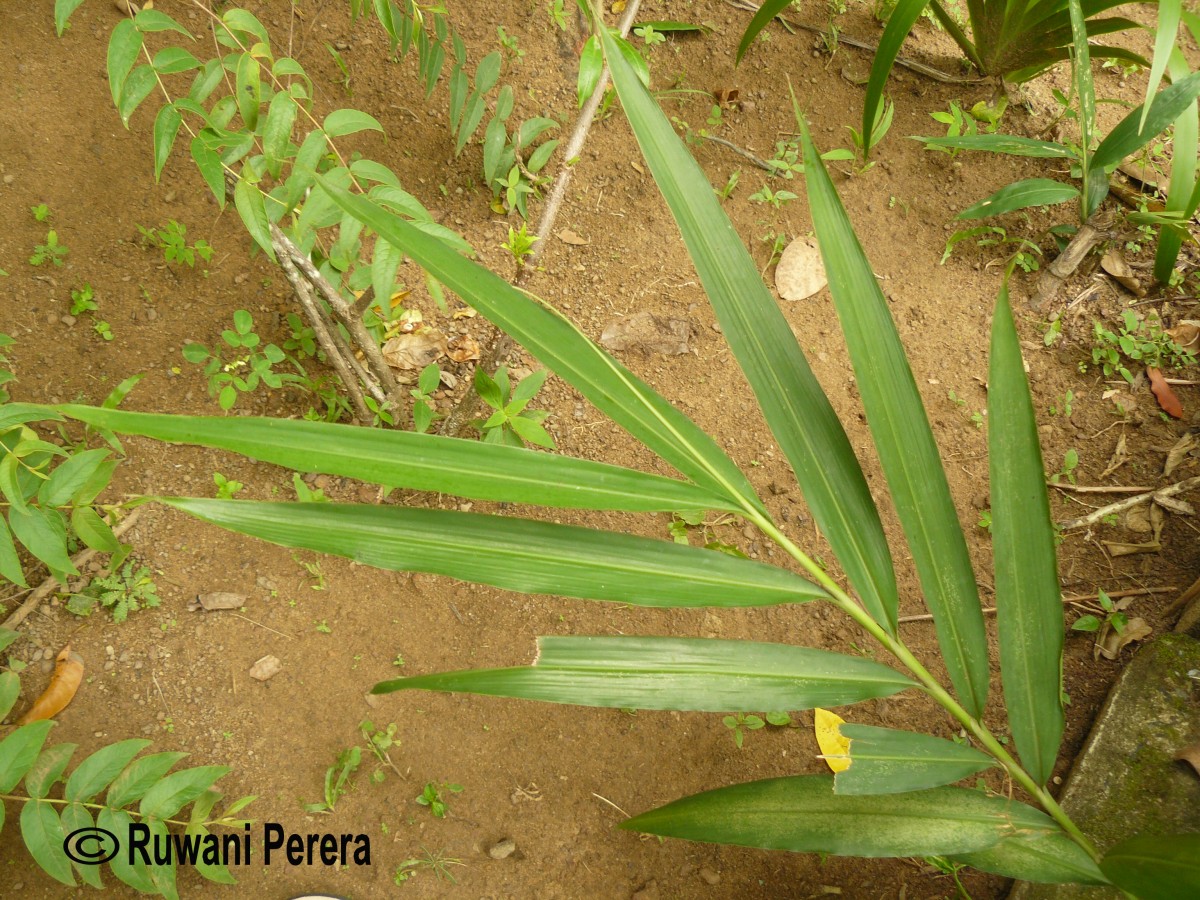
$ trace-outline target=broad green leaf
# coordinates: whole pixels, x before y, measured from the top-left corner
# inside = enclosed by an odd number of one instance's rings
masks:
[[[988,433],[995,591],[1002,682],[1011,731],[1023,765],[1039,785],[1044,785],[1052,774],[1065,723],[1061,700],[1063,637],[1062,609],[1055,556],[1055,534],[1051,520],[1036,422],[1006,288],[1001,290],[993,317],[988,389]]]
[[[141,64],[129,76],[124,83],[118,109],[119,114],[124,124],[128,128],[129,120],[136,108],[145,100],[158,84],[157,76],[150,64]]]
[[[871,138],[881,104],[887,79],[904,41],[930,0],[898,0],[889,17],[875,53],[866,89],[862,123],[862,134],[864,153],[868,152],[872,145]]]
[[[127,78],[141,51],[143,39],[141,33],[137,31],[131,19],[126,18],[117,23],[110,37],[107,53],[107,73],[114,106],[119,107],[124,85]]]
[[[202,137],[198,135],[190,142],[190,151],[193,159],[204,180],[218,201],[219,206],[223,209],[226,201],[224,171],[219,155],[211,149]]]
[[[279,544],[342,556],[384,569],[441,574],[516,591],[622,602],[642,606],[750,606],[805,601],[825,596],[816,586],[783,569],[679,544],[578,527],[515,518],[437,510],[327,503],[297,504],[158,497],[164,503],[222,527]]]
[[[241,8],[233,8],[222,14],[221,20],[231,31],[243,33],[252,36],[258,42],[269,45],[269,36],[267,31],[260,21],[251,13]]]
[[[1104,139],[1096,149],[1091,162],[1098,168],[1107,168],[1118,164],[1127,157],[1139,150],[1160,134],[1192,104],[1200,93],[1200,71],[1164,88],[1155,97],[1147,114],[1145,127],[1139,131],[1140,107],[1129,113]]]
[[[238,419],[238,429],[231,429],[227,418],[158,415],[70,406],[63,408],[71,417],[95,426],[176,443],[189,443],[236,452],[249,457],[302,471],[344,476],[385,485],[453,494],[474,499],[574,508],[667,511],[698,508],[734,511],[734,504],[688,483],[592,461],[433,435],[293,420],[249,417]]]
[[[150,876],[158,893],[167,900],[180,900],[177,888],[176,868],[174,858],[161,863],[154,859],[150,868]],[[167,844],[172,840],[165,823],[159,818],[151,817],[144,821],[150,833],[151,846],[161,846]]]
[[[15,537],[38,559],[45,563],[54,575],[77,575],[78,571],[71,562],[66,545],[66,526],[62,516],[57,510],[31,507],[20,510],[12,507],[9,511],[9,524]]]
[[[94,833],[95,822],[90,811],[79,803],[70,803],[61,808],[61,820],[63,829],[66,835],[70,835],[76,831],[85,830],[89,833]],[[72,861],[72,867],[85,883],[97,889],[103,889],[103,884],[100,875],[100,867],[96,865],[84,864]],[[75,851],[78,852],[78,844]]]
[[[843,796],[833,793],[833,777],[808,775],[763,780],[726,787],[687,797],[620,823],[621,828],[670,837],[743,846],[873,858],[942,855],[985,849],[1017,833],[1032,836],[1057,832],[1058,828],[1048,816],[1026,805],[966,788],[940,787],[922,791],[882,796]]]
[[[153,134],[155,177],[156,182],[160,180],[162,170],[169,156],[172,149],[182,122],[180,114],[173,104],[166,104],[159,111],[156,117],[153,129]]]
[[[879,516],[863,474],[841,424],[809,366],[787,322],[701,170],[648,91],[644,89],[605,34],[605,47],[615,86],[643,154],[681,232],[699,276],[728,341],[759,402],[767,422],[795,472],[809,508],[871,615],[891,632],[895,627],[897,592],[893,568]]]
[[[355,109],[340,109],[327,114],[323,124],[323,129],[328,137],[338,137],[366,130],[384,132],[382,125],[374,117]]]
[[[32,857],[45,872],[59,882],[72,886],[76,886],[70,861],[65,852],[63,846],[65,836],[62,823],[53,805],[35,800],[25,803],[20,816],[20,825],[23,840]]]
[[[14,453],[6,453],[0,461],[0,493],[8,501],[10,515],[27,509],[24,487],[19,477],[20,461]]]
[[[916,685],[893,669],[863,658],[795,646],[744,641],[645,637],[540,637],[536,662],[529,667],[451,672],[398,679],[377,684],[371,693],[381,694],[406,689],[454,691],[615,708],[695,710],[714,712],[743,712],[767,709],[799,710],[828,705],[844,705],[893,694]]]
[[[603,69],[603,54],[600,48],[599,40],[596,35],[592,35],[584,44],[581,52],[577,82],[577,105],[582,108],[598,87]]]
[[[173,765],[186,757],[187,753],[175,752],[162,752],[143,757],[128,764],[111,783],[106,794],[107,805],[114,808],[121,808],[141,798],[150,788],[161,780]]]
[[[61,37],[68,26],[68,19],[84,0],[55,0],[54,16],[57,35]]]
[[[263,194],[253,185],[244,178],[238,178],[234,191],[235,206],[251,236],[273,261],[277,258],[271,241],[270,228],[265,211]]]
[[[21,637],[19,632],[0,626],[0,652],[5,650]]]
[[[152,741],[141,739],[129,739],[106,746],[87,757],[72,773],[68,779],[64,791],[64,798],[69,801],[88,802],[108,786],[111,781],[128,765],[137,754],[151,745]]]
[[[1157,15],[1155,29],[1155,45],[1152,64],[1139,123],[1139,131],[1144,132],[1147,116],[1172,52],[1175,48],[1182,9],[1181,0],[1160,0],[1157,4]]]
[[[135,862],[131,865],[127,853],[118,852],[109,862],[112,873],[122,882],[143,893],[150,894],[156,893],[155,883],[151,880],[148,868],[141,860],[140,855],[135,855]],[[95,826],[116,835],[128,835],[133,819],[128,813],[122,810],[105,807],[98,812]]]
[[[1112,883],[1144,900],[1180,900],[1184,898],[1200,896],[1200,833],[1166,835],[1141,835],[1122,842],[1109,850],[1100,862],[1101,871]]]
[[[24,588],[28,586],[24,576],[13,540],[5,518],[0,515],[0,577],[20,587]]]
[[[158,10],[151,8],[146,8],[138,12],[134,19],[134,26],[143,33],[149,33],[167,31],[174,31],[194,40],[193,36],[181,25],[169,16]]]
[[[500,51],[492,51],[481,60],[476,70],[475,81],[475,90],[482,94],[488,93],[495,85],[499,78],[502,62],[502,56]]]
[[[9,714],[19,695],[21,687],[19,675],[11,671],[0,672],[0,720],[4,720]]]
[[[835,792],[841,795],[889,794],[913,791],[953,783],[996,764],[990,756],[970,747],[925,734],[848,723],[840,726],[840,734],[851,741],[849,750],[850,766],[835,776]]]
[[[996,134],[977,134],[952,137],[934,137],[912,136],[913,140],[919,141],[928,146],[967,150],[991,152],[1024,157],[1074,159],[1072,151],[1061,143],[1037,140],[1025,137]]]
[[[161,75],[174,74],[199,68],[203,65],[195,56],[183,48],[175,47],[167,47],[156,53],[152,61],[153,68]]]
[[[278,178],[290,145],[293,126],[297,112],[297,106],[295,101],[288,93],[280,92],[273,97],[269,105],[267,117],[263,130],[263,150],[268,169],[272,176]]]
[[[77,748],[77,744],[68,743],[55,745],[43,751],[25,777],[25,788],[28,796],[36,800],[44,799],[60,778],[72,755]]]
[[[455,156],[460,155],[482,120],[485,109],[485,97],[480,91],[473,91],[467,100],[463,115],[456,138],[455,149]]]
[[[145,793],[139,805],[139,811],[142,815],[160,818],[170,818],[186,805],[209,790],[215,782],[232,770],[227,766],[201,766],[180,771],[167,776],[158,782]]]
[[[1007,838],[987,849],[964,854],[956,854],[953,859],[987,872],[1031,882],[1049,883],[1104,884],[1109,883],[1091,857],[1074,841],[1064,833],[1054,833],[1033,838],[1015,837]]]
[[[109,450],[101,448],[81,451],[70,456],[57,467],[39,489],[39,503],[48,507],[56,507],[66,505],[81,487],[89,480],[109,454]]]
[[[108,524],[90,507],[83,506],[73,508],[70,517],[72,527],[84,544],[90,548],[103,552],[112,553],[118,551],[120,544]]]
[[[246,128],[252,132],[257,130],[260,107],[262,98],[261,65],[251,53],[245,52],[239,57],[236,68],[235,97],[238,111]]]
[[[389,242],[382,240],[375,240],[371,267],[372,285],[376,299],[381,308],[387,309],[395,284],[396,273],[403,260],[403,254]]]
[[[1025,208],[1058,204],[1079,197],[1079,190],[1071,185],[1051,179],[1033,178],[1018,181],[1008,185],[962,211],[957,215],[956,219],[977,219],[1001,215]]]
[[[1196,207],[1193,203],[1193,196],[1200,200],[1200,182],[1197,178],[1197,158],[1200,153],[1200,133],[1198,129],[1197,104],[1194,100],[1174,122],[1171,175],[1165,207],[1166,214],[1177,213],[1183,221],[1195,215]],[[1155,278],[1162,284],[1169,284],[1180,249],[1187,234],[1184,228],[1165,228],[1160,231],[1154,266]],[[1170,55],[1169,71],[1172,81],[1180,81],[1188,76],[1190,69],[1182,53],[1177,49]]]
[[[41,720],[17,728],[0,741],[0,793],[8,793],[19,783],[36,761],[51,729],[55,723],[51,720]]]
[[[751,20],[744,33],[738,45],[736,56],[736,63],[740,64],[743,57],[756,37],[778,15],[790,6],[792,0],[764,0]]]
[[[317,176],[317,181],[338,206],[351,213],[382,238],[394,244],[441,283],[452,290],[582,394],[592,404],[694,482],[749,509],[762,510],[762,505],[743,474],[717,446],[713,439],[554,310],[486,269],[462,257],[437,237],[430,236],[382,208]]]
[[[987,640],[974,576],[964,538],[923,404],[887,303],[802,118],[798,117],[804,154],[806,183],[815,230],[836,310],[841,323],[876,449],[935,624],[939,643],[950,676],[964,706],[977,717],[986,705],[989,677]]]
[[[219,863],[215,864],[207,862],[202,857],[198,857],[193,865],[195,871],[207,880],[223,884],[236,884],[236,880],[225,864]],[[197,822],[192,822],[184,832],[188,835],[194,835],[202,837],[209,834],[209,830]]]

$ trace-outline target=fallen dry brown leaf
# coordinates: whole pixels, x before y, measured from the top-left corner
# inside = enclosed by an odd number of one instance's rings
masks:
[[[1119,632],[1106,623],[1105,627],[1097,641],[1094,652],[1096,660],[1102,657],[1111,660],[1116,660],[1122,649],[1131,643],[1143,640],[1151,634],[1153,630],[1141,617],[1134,617],[1129,619],[1123,629]]]
[[[1152,367],[1147,367],[1146,372],[1151,384],[1151,390],[1164,412],[1173,417],[1179,419],[1183,418],[1184,412],[1181,403],[1159,369]]]
[[[793,241],[783,252],[776,269],[775,278],[776,287],[781,297],[786,300],[795,301],[806,299],[827,285],[827,277],[816,239],[811,237],[801,237]]]
[[[388,340],[382,348],[382,354],[385,361],[390,367],[403,371],[420,371],[446,354],[448,349],[445,335],[436,328],[426,327],[408,334],[401,334]]]
[[[72,652],[69,644],[57,655],[55,669],[47,688],[15,724],[20,725],[52,718],[65,709],[75,695],[82,681],[84,669],[83,659],[79,654]]]
[[[1169,475],[1185,460],[1188,455],[1197,445],[1195,435],[1189,432],[1182,437],[1169,451],[1164,465],[1163,476]]]
[[[450,339],[447,345],[447,356],[456,363],[462,363],[470,361],[478,361],[481,357],[481,348],[477,341],[469,335],[464,334]]]

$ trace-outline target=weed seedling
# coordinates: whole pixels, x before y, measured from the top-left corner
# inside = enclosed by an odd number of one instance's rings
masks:
[[[213,475],[214,482],[217,488],[217,496],[219,499],[230,500],[245,486],[241,482],[227,478],[218,472]]]
[[[114,336],[111,331],[111,328],[108,322],[103,320],[97,320],[93,325],[94,332],[105,341],[109,341],[113,340]]]
[[[766,725],[766,721],[761,716],[738,713],[734,715],[728,715],[723,718],[723,724],[732,731],[735,745],[740,749],[743,745],[745,732],[762,729]]]
[[[30,206],[30,211],[34,218],[38,222],[45,222],[49,220],[51,212],[47,204],[42,203],[35,206]]]
[[[423,369],[418,379],[418,387],[409,391],[414,400],[412,411],[414,432],[426,433],[434,421],[444,417],[434,409],[433,392],[437,390],[441,380],[441,370],[437,363],[431,363]]]
[[[1077,451],[1073,448],[1066,450],[1064,457],[1063,465],[1059,472],[1052,474],[1049,479],[1051,483],[1058,484],[1062,478],[1066,478],[1069,483],[1073,485],[1076,484],[1075,472],[1079,463],[1079,457]]]
[[[1098,601],[1105,615],[1101,618],[1091,614],[1083,615],[1074,622],[1071,627],[1072,631],[1089,632],[1098,632],[1104,625],[1108,625],[1116,632],[1120,634],[1128,623],[1128,618],[1124,613],[1116,609],[1115,602],[1101,589],[1098,593]]]
[[[64,259],[69,252],[68,248],[60,243],[55,230],[49,229],[46,235],[45,243],[36,245],[33,253],[28,260],[31,265],[40,267],[48,262],[57,267],[61,267],[64,263]]]
[[[650,48],[657,44],[665,43],[665,36],[652,27],[652,25],[648,24],[634,30],[635,35],[641,39],[647,48]]]
[[[195,343],[185,345],[182,352],[188,362],[204,366],[204,373],[208,380],[210,396],[216,396],[222,410],[228,410],[236,404],[239,394],[254,391],[261,384],[273,389],[282,387],[286,383],[299,384],[312,390],[315,384],[303,375],[304,370],[296,360],[275,344],[262,345],[260,336],[255,332],[252,316],[245,310],[238,310],[233,317],[233,329],[225,329],[222,333],[223,348],[219,346],[211,350],[203,344]],[[280,372],[275,370],[275,365],[288,362],[298,372]]]
[[[371,781],[376,784],[384,782],[386,775],[382,766],[387,766],[400,777],[405,777],[390,758],[389,751],[394,747],[398,746],[400,742],[394,737],[398,727],[395,723],[389,723],[385,729],[377,728],[374,723],[369,720],[365,720],[358,725],[368,748],[376,758],[379,764],[371,776]]]
[[[332,57],[342,76],[341,83],[348,97],[352,96],[352,92],[350,87],[351,75],[348,66],[340,52],[333,45],[324,41],[324,45]]]
[[[340,751],[334,764],[326,770],[324,785],[324,800],[303,805],[304,811],[311,813],[329,813],[333,811],[337,801],[351,788],[350,779],[361,764],[361,749],[356,745]]]
[[[729,177],[725,185],[717,193],[721,200],[728,200],[732,195],[740,179],[740,170],[735,170]]]
[[[129,614],[140,609],[158,607],[161,601],[149,568],[130,560],[114,572],[95,577],[81,592],[70,595],[66,605],[67,610],[79,616],[89,616],[98,606],[110,611],[114,623],[119,624],[125,621]]]
[[[459,793],[463,791],[463,786],[453,783],[445,782],[439,783],[429,782],[425,784],[421,795],[415,799],[418,804],[428,807],[436,818],[445,818],[448,812],[448,801],[443,797],[442,792]]]
[[[293,554],[292,559],[297,563],[302,566],[313,580],[313,582],[310,586],[313,590],[324,591],[327,587],[327,583],[319,562],[309,562],[302,559],[296,554]]]
[[[541,424],[549,414],[545,411],[526,409],[529,403],[545,381],[548,374],[545,369],[532,373],[512,388],[506,366],[500,366],[493,380],[481,369],[476,368],[474,384],[480,398],[495,411],[487,420],[476,420],[472,425],[482,432],[484,442],[522,447],[526,442],[551,449],[556,448],[553,439]]]
[[[200,240],[189,246],[186,239],[186,227],[175,220],[169,220],[166,226],[159,228],[148,228],[138,225],[137,227],[145,245],[161,249],[166,263],[180,262],[193,269],[197,255],[206,263],[211,259],[213,252],[212,248],[206,241]]]
[[[72,302],[70,313],[73,316],[79,316],[86,312],[93,312],[98,309],[98,305],[94,298],[93,290],[90,284],[86,283],[81,289],[72,289],[70,293]]]
[[[509,225],[508,230],[508,238],[501,246],[510,253],[519,269],[523,267],[525,258],[533,252],[533,244],[540,238],[536,235],[529,235],[526,223],[522,222],[519,230],[515,230]]]
[[[403,861],[396,870],[393,880],[395,884],[400,885],[414,877],[422,870],[432,871],[439,880],[443,880],[453,884],[458,884],[448,868],[452,866],[466,866],[460,859],[447,856],[444,851],[431,851],[422,847],[423,857],[410,858]]]
[[[1156,317],[1140,318],[1134,310],[1127,309],[1122,312],[1122,324],[1116,333],[1107,329],[1098,321],[1094,323],[1093,363],[1101,366],[1105,376],[1118,374],[1132,384],[1133,374],[1125,364],[1125,359],[1148,367],[1177,369],[1197,363],[1196,356],[1183,348],[1170,337]]]
[[[1055,416],[1060,414],[1069,419],[1073,411],[1073,402],[1076,396],[1071,390],[1067,390],[1060,402],[1052,403],[1049,409],[1050,415]]]
[[[760,190],[749,197],[750,201],[769,205],[775,209],[779,209],[786,203],[798,198],[798,194],[785,190],[781,190],[777,192],[772,191],[766,184]]]
[[[293,473],[293,487],[299,502],[329,502],[322,488],[313,488],[308,485],[298,473]]]

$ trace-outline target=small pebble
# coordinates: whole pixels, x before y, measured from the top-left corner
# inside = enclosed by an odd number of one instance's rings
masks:
[[[69,315],[63,315],[60,319],[61,323],[69,327],[75,326],[77,320],[75,316]]]
[[[699,869],[699,876],[708,884],[714,886],[720,883],[721,879],[721,875],[710,867],[705,866]]]
[[[506,838],[493,845],[488,851],[488,855],[493,859],[500,860],[504,859],[512,855],[516,849],[516,845],[514,841]]]
[[[6,185],[10,185],[15,181],[15,176],[11,174],[7,174],[3,176],[3,183]]]
[[[281,671],[282,665],[279,659],[273,656],[268,655],[256,661],[249,671],[250,676],[255,679],[264,682],[273,677]]]

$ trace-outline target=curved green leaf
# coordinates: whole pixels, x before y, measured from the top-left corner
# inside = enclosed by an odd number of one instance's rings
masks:
[[[15,537],[39,560],[45,564],[56,577],[63,575],[77,575],[78,571],[71,562],[66,543],[67,538],[65,521],[58,510],[29,506],[22,510],[14,507],[9,509],[9,524]]]
[[[1200,185],[1196,177],[1200,142],[1200,126],[1198,122],[1197,104],[1194,100],[1174,122],[1171,175],[1165,206],[1165,214],[1177,213],[1183,221],[1194,216],[1196,208],[1192,201]],[[1166,228],[1160,232],[1154,267],[1155,278],[1162,284],[1168,284],[1174,271],[1174,266],[1186,234],[1183,228]],[[1173,82],[1187,78],[1190,69],[1182,53],[1176,48],[1169,58],[1169,72]]]
[[[275,252],[271,241],[270,228],[265,210],[263,194],[252,184],[244,178],[238,178],[234,190],[235,206],[247,229],[253,239],[274,262]]]
[[[840,795],[894,794],[940,786],[958,781],[995,764],[991,757],[970,747],[929,735],[870,726],[847,723],[838,727],[842,736],[851,740],[848,755],[850,766],[835,775],[835,792]]]
[[[57,783],[78,745],[68,743],[55,745],[44,750],[25,776],[25,788],[28,796],[36,800],[45,799],[50,789]]]
[[[1092,162],[1095,167],[1107,168],[1118,164],[1127,157],[1139,150],[1160,134],[1186,110],[1200,96],[1200,71],[1164,88],[1155,97],[1145,117],[1145,125],[1139,129],[1142,107],[1131,111],[1105,138],[1096,149]]]
[[[42,483],[38,494],[39,503],[48,507],[65,506],[92,477],[109,454],[107,449],[99,448],[81,451],[70,456],[55,468],[48,479]]]
[[[820,589],[788,571],[741,558],[665,541],[523,519],[449,511],[327,503],[276,503],[173,498],[155,499],[222,527],[279,544],[342,556],[383,569],[441,574],[516,591],[622,602],[644,606],[751,606],[811,600],[826,596]]]
[[[75,507],[71,513],[71,524],[73,529],[87,547],[103,552],[114,553],[119,549],[120,543],[107,523],[90,507]]]
[[[171,767],[188,755],[181,752],[162,752],[147,756],[132,762],[114,779],[108,789],[106,796],[107,806],[114,808],[121,808],[139,799],[168,772]]]
[[[875,446],[937,630],[939,644],[952,681],[966,709],[978,717],[986,704],[989,678],[987,639],[974,576],[961,528],[921,398],[885,298],[803,120],[797,112],[805,161],[805,177],[814,226],[835,307],[843,330]]]
[[[298,109],[295,101],[287,92],[278,92],[272,99],[269,105],[262,138],[264,156],[268,169],[272,176],[278,178],[291,143],[292,130]]]
[[[1155,27],[1155,45],[1152,64],[1139,123],[1139,130],[1144,130],[1146,119],[1172,52],[1175,48],[1182,9],[1181,0],[1157,0],[1157,19]]]
[[[19,695],[21,686],[19,677],[14,671],[0,672],[0,720],[6,719]]]
[[[1144,900],[1180,900],[1180,898],[1200,896],[1200,833],[1168,835],[1142,835],[1127,840],[1110,849],[1100,862],[1101,871],[1112,883]]]
[[[895,576],[879,516],[861,468],[841,424],[809,366],[787,322],[701,170],[648,91],[644,89],[604,35],[605,46],[615,86],[643,154],[679,228],[696,269],[728,341],[757,398],[767,422],[795,472],[809,508],[870,614],[885,627],[894,632],[897,602]]]
[[[1060,143],[1039,140],[1018,136],[995,134],[977,134],[952,137],[934,137],[912,136],[911,139],[921,142],[927,146],[998,153],[1023,157],[1073,159],[1074,155],[1070,149]]]
[[[20,587],[24,588],[28,586],[24,576],[18,555],[10,532],[4,517],[0,515],[0,577]]]
[[[575,458],[434,435],[293,420],[248,417],[239,419],[235,430],[226,418],[156,415],[64,405],[68,417],[117,432],[229,450],[255,459],[303,471],[344,476],[391,486],[446,493],[476,499],[569,508],[669,511],[684,509],[737,509],[731,502],[687,483],[624,468]]]
[[[1005,285],[1001,291],[993,317],[988,388],[988,433],[995,588],[1002,682],[1011,731],[1023,765],[1040,786],[1052,775],[1065,723],[1061,700],[1062,678],[1063,627],[1053,528],[1034,412]]]
[[[95,822],[89,810],[76,801],[63,807],[61,811],[61,820],[64,831],[67,835],[81,829],[91,829],[95,827]],[[97,889],[103,889],[99,866],[83,864],[72,861],[72,867],[85,883]]]
[[[166,104],[159,111],[156,117],[153,129],[154,161],[155,167],[155,181],[159,181],[163,169],[172,149],[182,122],[182,118],[173,104]]]
[[[866,89],[863,112],[862,145],[866,155],[872,146],[871,137],[881,103],[886,82],[904,41],[930,0],[898,0],[889,17],[875,54]]]
[[[217,781],[232,770],[227,766],[201,766],[180,771],[167,776],[152,786],[143,796],[139,805],[140,815],[159,818],[170,818],[186,805],[205,793]]]
[[[792,0],[764,0],[751,20],[744,33],[739,43],[736,54],[735,63],[740,64],[742,58],[754,40],[765,27],[778,15],[791,5]]]
[[[323,129],[328,137],[338,137],[366,130],[384,132],[382,125],[374,117],[355,109],[340,109],[327,114],[323,124]]]
[[[158,83],[157,75],[149,64],[141,64],[135,69],[124,82],[118,107],[118,111],[124,125],[128,128],[130,118],[136,109],[154,89]]]
[[[81,4],[84,0],[55,0],[54,14],[56,31],[60,38],[68,26],[68,19],[72,14]]]
[[[113,874],[124,883],[143,893],[150,894],[156,893],[156,889],[145,863],[141,861],[140,855],[135,855],[135,862],[131,864],[127,853],[119,852],[108,862]],[[128,835],[133,819],[128,813],[122,810],[105,807],[98,812],[96,819],[96,827],[117,835]]]
[[[391,680],[377,684],[371,691],[377,695],[405,689],[452,691],[615,708],[693,710],[715,712],[743,712],[767,709],[795,710],[849,704],[902,691],[916,684],[891,668],[862,658],[795,646],[744,641],[645,637],[540,637],[538,657],[532,667],[442,673]]]
[[[834,793],[832,776],[795,776],[745,783],[690,796],[621,823],[619,827],[669,837],[762,848],[874,858],[943,855],[985,849],[1012,835],[1054,834],[1059,829],[1048,816],[1024,804],[965,788],[941,787],[922,791],[882,796],[842,796]]]
[[[137,31],[131,19],[126,18],[117,23],[111,34],[107,51],[107,71],[112,99],[115,106],[119,107],[125,82],[141,51],[143,39],[141,33]]]
[[[101,792],[132,760],[137,754],[151,745],[153,741],[141,739],[129,739],[106,746],[87,757],[72,773],[68,779],[64,791],[64,798],[70,801],[87,802]]]
[[[53,805],[35,800],[25,803],[20,816],[20,825],[23,840],[32,857],[45,872],[59,882],[72,886],[76,886],[70,861],[63,848],[65,835],[62,823]]]
[[[1105,884],[1109,883],[1091,857],[1073,840],[1064,833],[1055,833],[1034,838],[1016,837],[1007,838],[987,849],[965,854],[956,854],[953,859],[987,872],[1031,882],[1044,883]]]
[[[49,731],[56,724],[51,720],[41,720],[17,728],[0,742],[0,793],[7,793],[17,785],[35,763],[48,736]]]
[[[1038,206],[1052,205],[1065,202],[1079,197],[1079,190],[1071,185],[1050,179],[1040,178],[1034,178],[1018,181],[1008,185],[986,198],[961,211],[956,219],[977,219],[1001,215],[1018,210]]]
[[[706,433],[582,333],[572,322],[485,268],[461,256],[436,237],[432,237],[366,199],[350,193],[318,175],[316,180],[338,206],[356,217],[383,239],[393,243],[436,279],[456,293],[576,389],[597,408],[697,484],[751,509],[764,509],[744,475]]]

